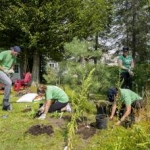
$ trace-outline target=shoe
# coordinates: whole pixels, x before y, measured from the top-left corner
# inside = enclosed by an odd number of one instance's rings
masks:
[[[11,111],[12,110],[12,106],[10,102],[9,103],[9,99],[3,99],[3,105],[2,103],[3,107],[2,110],[7,111]]]
[[[10,104],[7,109],[9,111],[13,110],[12,109],[12,104]]]
[[[12,105],[11,104],[7,106],[3,106],[2,110],[7,111],[11,111],[12,109]]]
[[[72,112],[71,107],[69,103],[66,105],[66,110],[67,112],[71,112],[71,110]]]

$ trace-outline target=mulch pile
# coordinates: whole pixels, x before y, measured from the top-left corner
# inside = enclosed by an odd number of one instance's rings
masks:
[[[28,131],[25,132],[33,135],[37,135],[44,134],[44,133],[50,136],[53,134],[51,133],[54,133],[53,129],[51,125],[45,126],[47,125],[40,124],[42,125],[36,125],[29,128]]]

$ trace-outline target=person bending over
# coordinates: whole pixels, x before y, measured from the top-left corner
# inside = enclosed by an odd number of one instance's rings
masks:
[[[68,95],[66,94],[64,90],[63,90],[57,86],[49,85],[40,85],[38,88],[37,93],[42,96],[46,95],[45,96],[45,101],[43,105],[39,110],[40,110],[42,114],[38,119],[44,120],[46,118],[46,114],[49,112],[60,111],[66,110],[65,109],[69,101]]]
[[[113,104],[112,105],[111,113],[110,118],[111,119],[113,118],[117,107],[117,100],[124,102],[122,103],[125,107],[125,110],[119,121],[115,124],[118,125],[120,125],[131,113],[131,109],[132,107],[138,110],[140,110],[144,105],[144,100],[137,94],[129,89],[117,89],[116,87],[116,91]]]

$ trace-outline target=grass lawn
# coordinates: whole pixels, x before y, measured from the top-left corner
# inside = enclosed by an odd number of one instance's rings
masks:
[[[16,93],[12,92],[11,97],[11,101],[13,106],[13,110],[9,112],[5,111],[2,111],[2,105],[0,105],[0,150],[62,150],[64,149],[67,137],[67,126],[68,120],[57,118],[52,118],[52,114],[48,114],[48,117],[42,121],[35,118],[34,120],[32,115],[31,117],[31,111],[27,112],[23,112],[27,105],[31,107],[32,103],[16,103],[18,97],[15,96]],[[137,123],[131,128],[126,129],[120,126],[116,127],[113,126],[114,122],[113,121],[109,122],[107,130],[102,130],[96,129],[95,134],[90,137],[85,139],[81,134],[76,134],[75,140],[73,141],[74,149],[77,150],[148,150],[150,147],[150,120],[147,115],[147,119],[145,119],[141,122]],[[35,135],[30,134],[26,133],[30,127],[37,125],[47,125],[47,126],[51,125],[53,129],[54,133],[50,135],[45,134]],[[87,124],[95,121],[95,114],[87,114],[88,120]],[[38,108],[38,103],[34,103],[33,107],[36,111]],[[63,117],[67,116],[70,114],[64,113]],[[3,95],[0,95],[1,101],[2,102]],[[91,131],[87,129],[87,132]]]

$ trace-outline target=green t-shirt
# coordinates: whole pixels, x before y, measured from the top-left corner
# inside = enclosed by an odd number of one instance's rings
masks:
[[[134,101],[138,100],[142,100],[142,96],[141,98],[139,95],[132,91],[128,89],[119,89],[120,95],[120,100],[124,102],[126,105],[131,105]]]
[[[125,58],[122,54],[121,56],[120,54],[119,59],[120,60],[122,61],[122,65],[127,68],[129,69],[131,65],[132,62],[132,58],[133,59],[131,55],[129,55],[126,57]],[[127,72],[127,70],[122,69],[122,72]]]
[[[16,63],[16,56],[14,56],[11,54],[11,50],[5,50],[6,51],[2,51],[0,54],[0,65],[4,68],[9,70],[12,66],[12,65]]]
[[[56,100],[62,103],[65,103],[69,101],[69,99],[66,93],[60,88],[56,86],[47,86],[46,95],[46,100]]]

